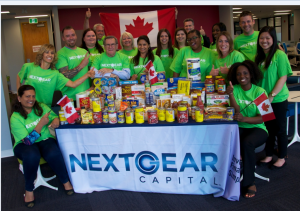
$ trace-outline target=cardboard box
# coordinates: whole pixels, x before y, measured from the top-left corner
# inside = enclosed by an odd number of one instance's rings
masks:
[[[206,100],[207,106],[229,106],[229,95],[210,94],[207,94],[206,96]]]

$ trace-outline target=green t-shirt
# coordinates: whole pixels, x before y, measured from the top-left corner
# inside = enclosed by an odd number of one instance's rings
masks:
[[[163,64],[166,75],[166,79],[169,78],[173,78],[173,72],[170,68],[171,65],[173,61],[176,57],[179,52],[180,51],[176,48],[172,48],[174,49],[174,52],[173,57],[170,57],[169,54],[169,50],[167,49],[163,49],[161,52],[160,58]],[[153,54],[156,55],[157,48],[153,50]]]
[[[129,61],[131,59],[136,55],[137,55],[138,50],[139,49],[135,48],[129,51],[122,49],[119,51],[118,52],[123,54],[127,56],[128,56]]]
[[[103,49],[104,47],[104,43],[103,43],[105,36],[105,35],[100,39],[102,40],[98,40],[98,42],[102,47]]]
[[[97,56],[101,54],[101,52],[100,54],[96,47],[90,49],[88,49],[90,54],[90,60],[89,58],[90,62],[89,66],[93,65],[92,64],[92,63],[96,57]]]
[[[130,76],[135,75],[133,74],[138,74],[138,80],[140,84],[140,78],[141,72],[142,74],[145,69],[144,65],[145,66],[147,64],[148,60],[147,58],[145,59],[140,57],[139,60],[139,64],[136,66],[135,67],[132,59],[130,62]],[[157,73],[158,72],[165,72],[163,64],[160,58],[156,55],[154,55],[154,60],[153,65]]]
[[[253,35],[247,36],[243,34],[240,35],[234,39],[234,49],[239,51],[240,52],[244,55],[246,60],[250,60],[255,61],[255,57],[257,52],[257,43],[258,39],[259,31],[254,31]]]
[[[229,54],[224,58],[216,58],[216,59],[214,63],[214,67],[215,69],[226,66],[225,65],[225,62],[229,70],[232,64],[239,62],[243,62],[245,59],[243,54],[239,52],[234,50],[234,51]],[[219,75],[226,79],[227,75],[228,74],[222,74],[219,70]]]
[[[191,58],[200,58],[200,59],[201,81],[204,82],[207,75],[209,75],[212,68],[212,65],[214,62],[215,57],[213,52],[209,49],[205,47],[202,47],[202,49],[199,53],[195,53],[191,48],[192,47],[188,46],[180,49],[179,53],[173,61],[170,68],[173,71],[181,75],[178,77],[187,77],[187,64],[186,59]]]
[[[78,47],[74,50],[70,49],[66,47],[61,48],[57,53],[58,57],[58,61],[56,65],[56,67],[59,71],[60,68],[68,66],[69,71],[70,70],[78,66],[85,57],[85,56],[87,52],[86,50]],[[62,90],[62,95],[66,95],[74,100],[76,100],[76,94],[85,91],[90,88],[90,81],[87,79],[80,85],[75,88],[68,87],[64,87]],[[76,75],[71,79],[69,80],[74,81],[75,81],[80,78],[88,72],[88,65],[87,65]]]
[[[211,51],[212,50],[216,57],[217,59],[218,55],[217,49],[216,46],[216,42],[215,44],[211,43],[210,46]]]
[[[34,63],[27,63],[22,66],[21,70],[18,74],[20,78],[21,83],[25,82],[24,84],[33,86],[35,88],[36,94],[36,100],[41,103],[43,103],[50,107],[51,107],[54,91],[61,91],[65,86],[69,80],[62,74],[57,70],[53,70],[49,69],[45,70],[43,69],[39,66],[34,65]]]
[[[237,84],[232,87],[234,87],[233,94],[237,104],[240,108],[240,111],[243,110],[241,113],[244,117],[255,117],[258,113],[260,116],[260,112],[254,102],[252,104],[251,102],[264,92],[265,92],[266,95],[266,91],[262,88],[253,84],[252,85],[251,89],[247,91],[244,91],[240,85],[241,84]],[[257,124],[253,124],[242,122],[238,122],[239,127],[244,128],[260,128],[268,132],[266,128],[264,123]],[[244,107],[251,103],[247,108]]]
[[[260,81],[258,85],[265,89],[268,94],[270,94],[275,86],[280,77],[284,76],[288,76],[292,75],[292,71],[287,55],[282,51],[278,49],[275,53],[267,70],[264,67],[264,61],[263,63],[259,65],[259,70],[260,69],[263,75],[263,79]],[[288,97],[289,95],[289,91],[287,87],[286,82],[283,87],[279,93],[275,93],[277,94],[274,98],[272,102],[272,103],[276,103],[285,101]]]
[[[34,142],[39,142],[44,140],[50,138],[50,137],[56,139],[55,137],[51,135],[48,127],[51,123],[57,116],[49,107],[42,103],[40,103],[41,108],[42,106],[43,112],[41,117],[37,116],[33,110],[28,114],[26,119],[25,120],[23,116],[21,116],[19,112],[14,112],[11,117],[10,120],[11,133],[13,134],[15,141],[14,148],[17,144],[22,143],[22,139],[23,139],[27,136],[33,131],[40,120],[43,116],[51,110],[51,112],[49,116],[49,123],[43,126],[42,130],[41,131],[41,136]]]

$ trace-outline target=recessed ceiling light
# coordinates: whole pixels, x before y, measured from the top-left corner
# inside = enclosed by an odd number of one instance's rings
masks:
[[[232,17],[235,18],[239,18],[237,17]]]
[[[242,11],[235,11],[232,13],[242,13]]]
[[[273,15],[287,15],[291,13],[289,13],[276,13]]]
[[[290,12],[292,10],[278,10],[273,12],[277,13],[286,12]]]
[[[234,10],[241,10],[243,8],[231,8]]]
[[[39,17],[45,17],[49,15],[33,15],[31,16],[17,16],[14,18],[26,18]]]
[[[1,15],[3,13],[11,13],[8,11],[1,11]]]

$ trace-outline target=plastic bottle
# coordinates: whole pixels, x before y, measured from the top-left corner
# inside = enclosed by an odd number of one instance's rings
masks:
[[[197,96],[197,107],[198,107],[203,110],[204,110],[204,105],[201,98],[201,93],[198,93]]]

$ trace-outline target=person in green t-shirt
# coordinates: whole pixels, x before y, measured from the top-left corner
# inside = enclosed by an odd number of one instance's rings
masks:
[[[184,47],[187,46],[188,46],[187,39],[187,33],[185,29],[180,27],[178,27],[175,31],[174,36],[175,34],[175,38],[174,47],[178,49],[179,50]]]
[[[136,56],[134,56],[130,62],[130,70],[131,80],[138,80],[140,83],[140,77],[142,73],[146,73],[146,77],[148,77],[148,70],[144,67],[147,63],[147,62],[151,60],[153,64],[154,68],[156,72],[164,72],[164,68],[163,64],[161,60],[158,56],[154,55],[151,49],[149,36],[143,35],[138,38],[137,42],[138,48],[138,52]]]
[[[226,26],[224,23],[220,22],[215,24],[214,24],[212,28],[212,35],[213,41],[210,45],[210,49],[214,52],[217,57],[218,55],[216,44],[216,41],[221,32],[226,31],[227,31]]]
[[[51,107],[54,91],[61,91],[65,86],[75,88],[81,84],[89,77],[94,77],[95,74],[94,71],[89,71],[75,81],[71,81],[62,74],[58,72],[55,68],[55,62],[57,61],[57,57],[54,46],[51,44],[43,44],[36,56],[36,61],[33,63],[25,63],[22,67],[21,71],[17,74],[17,89],[20,87],[21,83],[26,82],[23,84],[32,85],[36,90],[36,97],[37,101],[45,104],[50,107]]]
[[[35,203],[33,191],[34,187],[34,183],[39,165],[41,156],[46,160],[49,165],[55,172],[60,180],[63,184],[67,195],[72,195],[74,192],[73,188],[69,180],[64,161],[61,153],[54,136],[50,133],[49,128],[50,127],[54,129],[59,127],[59,120],[57,116],[49,107],[42,103],[37,102],[35,99],[35,90],[33,86],[27,85],[23,85],[18,90],[18,96],[12,107],[12,114],[10,121],[11,132],[15,138],[14,151],[15,156],[22,161],[25,180],[25,194],[24,198],[26,207],[33,207]]]
[[[122,49],[119,51],[118,52],[123,54],[127,56],[128,56],[129,61],[131,59],[137,54],[138,50],[134,45],[134,39],[131,33],[127,32],[125,32],[121,35],[120,40],[120,42]]]
[[[200,60],[201,81],[204,82],[207,75],[211,75],[210,74],[215,57],[212,51],[206,47],[202,47],[200,39],[200,32],[197,30],[193,30],[188,33],[188,39],[187,39],[189,46],[181,49],[176,57],[173,61],[170,67],[170,68],[174,73],[173,72],[173,77],[187,77],[187,63],[186,59],[193,58],[199,58]]]
[[[287,128],[287,124],[286,113],[288,105],[288,101],[289,91],[286,84],[287,77],[293,74],[291,68],[287,55],[278,48],[276,32],[274,28],[269,26],[264,26],[259,33],[259,44],[257,47],[257,55],[255,59],[256,64],[258,65],[263,75],[263,77],[259,84],[259,85],[266,90],[274,112],[276,119],[266,122],[266,126],[269,133],[269,137],[266,144],[266,158],[260,161],[265,164],[272,161],[273,152],[275,141],[275,137],[277,137],[278,149],[278,160],[273,164],[272,168],[283,168],[286,164],[287,148],[288,140],[286,128]]]
[[[239,20],[239,24],[243,31],[243,33],[234,39],[234,49],[237,50],[243,54],[246,60],[249,60],[254,61],[256,56],[257,48],[258,31],[254,31],[254,27],[255,21],[253,18],[253,14],[249,11],[243,11],[240,15]]]
[[[179,51],[178,49],[173,47],[172,45],[172,41],[170,33],[167,29],[161,29],[158,34],[157,37],[157,48],[153,50],[153,54],[159,56],[163,64],[166,75],[166,79],[168,78],[172,78],[173,76],[173,72],[170,68],[171,64],[178,53]]]
[[[225,80],[226,79],[229,69],[231,65],[237,62],[243,62],[245,59],[242,53],[238,52],[233,49],[233,41],[230,35],[227,31],[224,31],[220,33],[220,34],[217,38],[216,44],[217,46],[217,50],[218,56],[215,60],[213,67],[210,74],[213,76],[221,75]]]
[[[228,86],[226,91],[229,96],[230,102],[230,106],[235,108],[234,120],[238,121],[240,138],[241,159],[243,163],[243,179],[241,183],[242,187],[242,193],[245,198],[250,198],[254,197],[256,193],[255,178],[254,174],[255,172],[255,165],[256,161],[255,157],[255,149],[265,143],[268,137],[268,133],[259,110],[253,101],[262,94],[267,92],[264,89],[256,85],[262,77],[261,73],[255,63],[249,60],[246,60],[241,63],[239,62],[232,65],[228,73],[227,78],[230,85]]]
[[[127,56],[123,54],[116,52],[118,44],[118,41],[116,37],[112,36],[107,36],[104,40],[104,44],[105,52],[101,54],[102,55],[96,57],[92,65],[98,72],[99,75],[100,73],[100,77],[108,76],[109,77],[116,77],[118,81],[119,80],[128,80],[130,77],[129,60]]]

